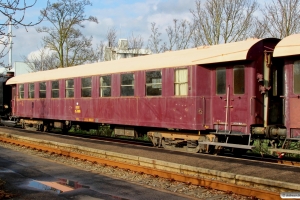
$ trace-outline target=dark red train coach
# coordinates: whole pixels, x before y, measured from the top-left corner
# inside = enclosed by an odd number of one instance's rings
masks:
[[[33,126],[40,130],[48,130],[56,126],[66,131],[73,125],[79,125],[83,128],[94,128],[102,124],[109,124],[115,129],[115,135],[126,135],[131,136],[148,133],[154,145],[194,152],[203,151],[210,151],[211,147],[221,147],[239,149],[252,149],[251,142],[254,137],[261,137],[270,138],[276,141],[286,137],[286,129],[283,123],[283,102],[281,96],[285,89],[275,81],[283,81],[280,67],[284,61],[274,62],[272,55],[274,49],[279,39],[249,39],[245,41],[211,46],[206,46],[190,49],[132,58],[38,72],[17,76],[6,82],[13,87],[13,115],[17,116],[24,127]]]

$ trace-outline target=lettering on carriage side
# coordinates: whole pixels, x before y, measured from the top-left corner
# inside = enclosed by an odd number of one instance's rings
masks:
[[[75,113],[81,113],[80,105],[79,107],[77,102],[77,105],[75,107]]]

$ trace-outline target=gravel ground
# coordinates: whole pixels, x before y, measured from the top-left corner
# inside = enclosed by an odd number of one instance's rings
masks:
[[[36,150],[32,150],[25,147],[22,147],[0,142],[0,146],[22,152],[28,154],[45,158],[59,163],[78,168],[82,170],[89,171],[93,173],[97,173],[106,176],[121,179],[135,183],[141,185],[161,190],[165,190],[190,196],[192,198],[196,198],[210,200],[220,199],[229,200],[234,200],[238,199],[242,200],[251,199],[257,199],[252,197],[247,197],[239,195],[233,194],[230,192],[224,192],[203,187],[192,185],[188,185],[183,183],[162,178],[156,177],[150,175],[138,173],[127,170],[120,169],[108,166],[101,165],[77,159],[50,153],[47,153]],[[0,192],[1,195],[1,189]]]

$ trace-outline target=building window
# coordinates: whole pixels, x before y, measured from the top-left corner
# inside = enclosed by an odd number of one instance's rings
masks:
[[[74,97],[74,79],[68,79],[70,80],[66,80],[66,87],[65,92],[66,98],[70,98]]]
[[[34,98],[34,83],[29,83],[28,86],[28,98]]]
[[[293,71],[293,77],[294,81],[293,83],[294,93],[296,94],[300,94],[300,60],[294,62]]]
[[[52,81],[52,85],[51,96],[53,98],[59,98],[59,81]]]
[[[175,72],[175,95],[178,96],[187,95],[188,93],[188,69],[176,69]]]
[[[226,94],[226,68],[224,67],[220,67],[222,68],[216,68],[216,94]]]
[[[151,72],[146,72],[146,96],[158,96],[162,94],[162,72],[160,71],[149,71]]]
[[[19,99],[24,99],[24,84],[20,84],[19,87]]]
[[[109,75],[105,76],[100,77],[100,97],[110,97],[111,95],[111,76]]]
[[[44,82],[40,82],[39,85],[39,98],[46,98],[46,83]]]
[[[87,77],[85,78],[81,78],[81,97],[91,97],[92,91],[91,93],[92,87],[92,79],[91,77]]]
[[[244,94],[245,92],[245,69],[243,65],[238,65],[240,66],[234,66],[233,70],[234,74],[234,94]]]
[[[121,96],[134,96],[134,74],[132,73],[128,74],[121,74]]]

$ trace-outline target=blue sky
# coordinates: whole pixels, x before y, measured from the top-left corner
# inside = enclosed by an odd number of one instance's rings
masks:
[[[165,30],[167,26],[172,24],[173,19],[183,19],[190,20],[191,18],[190,9],[194,9],[195,1],[193,0],[91,0],[93,6],[86,6],[86,16],[91,15],[97,17],[99,23],[85,23],[85,28],[81,31],[87,36],[93,36],[93,43],[95,47],[101,40],[105,42],[105,36],[109,28],[116,28],[118,34],[118,38],[128,38],[133,32],[135,36],[140,36],[144,39],[144,43],[146,46],[150,33],[150,28],[151,22],[155,22],[159,27],[161,33],[165,34]],[[23,27],[17,29],[13,29],[13,34],[16,36],[13,39],[13,62],[18,61],[23,61],[22,57],[38,51],[38,49],[42,47],[42,34],[36,32],[36,27],[31,27],[27,28],[27,32]],[[38,0],[35,6],[31,8],[26,12],[25,21],[27,22],[31,21],[36,22],[39,15],[39,11],[46,6],[46,0]],[[47,26],[47,22],[43,22],[37,27]],[[27,5],[34,1],[32,0],[26,0]],[[54,0],[50,0],[51,3],[58,2]],[[4,61],[7,62],[8,58],[4,58]]]
[[[171,24],[173,19],[189,19],[191,16],[188,10],[193,8],[194,4],[194,0],[91,0],[93,6],[86,6],[86,13],[87,17],[91,15],[97,17],[99,23],[85,23],[85,28],[81,31],[88,36],[93,36],[93,42],[95,46],[101,41],[105,41],[105,36],[109,28],[116,28],[118,34],[118,38],[128,38],[131,34],[143,36],[145,46],[150,35],[150,26],[151,22],[157,23],[161,29],[161,32],[164,33],[166,27]],[[36,32],[36,27],[31,27],[26,28],[20,27],[17,29],[13,28],[13,33],[15,36],[13,39],[13,62],[18,61],[23,61],[23,57],[38,51],[42,46],[42,34]],[[38,18],[40,10],[46,6],[46,0],[38,0],[35,6],[26,11],[24,22],[36,22]],[[47,26],[48,22],[43,22],[36,26],[38,27]],[[3,61],[8,62],[8,58],[5,57]],[[29,4],[34,1],[25,1]],[[57,2],[54,0],[50,0],[51,3]],[[0,16],[0,20],[4,20],[3,17]]]

